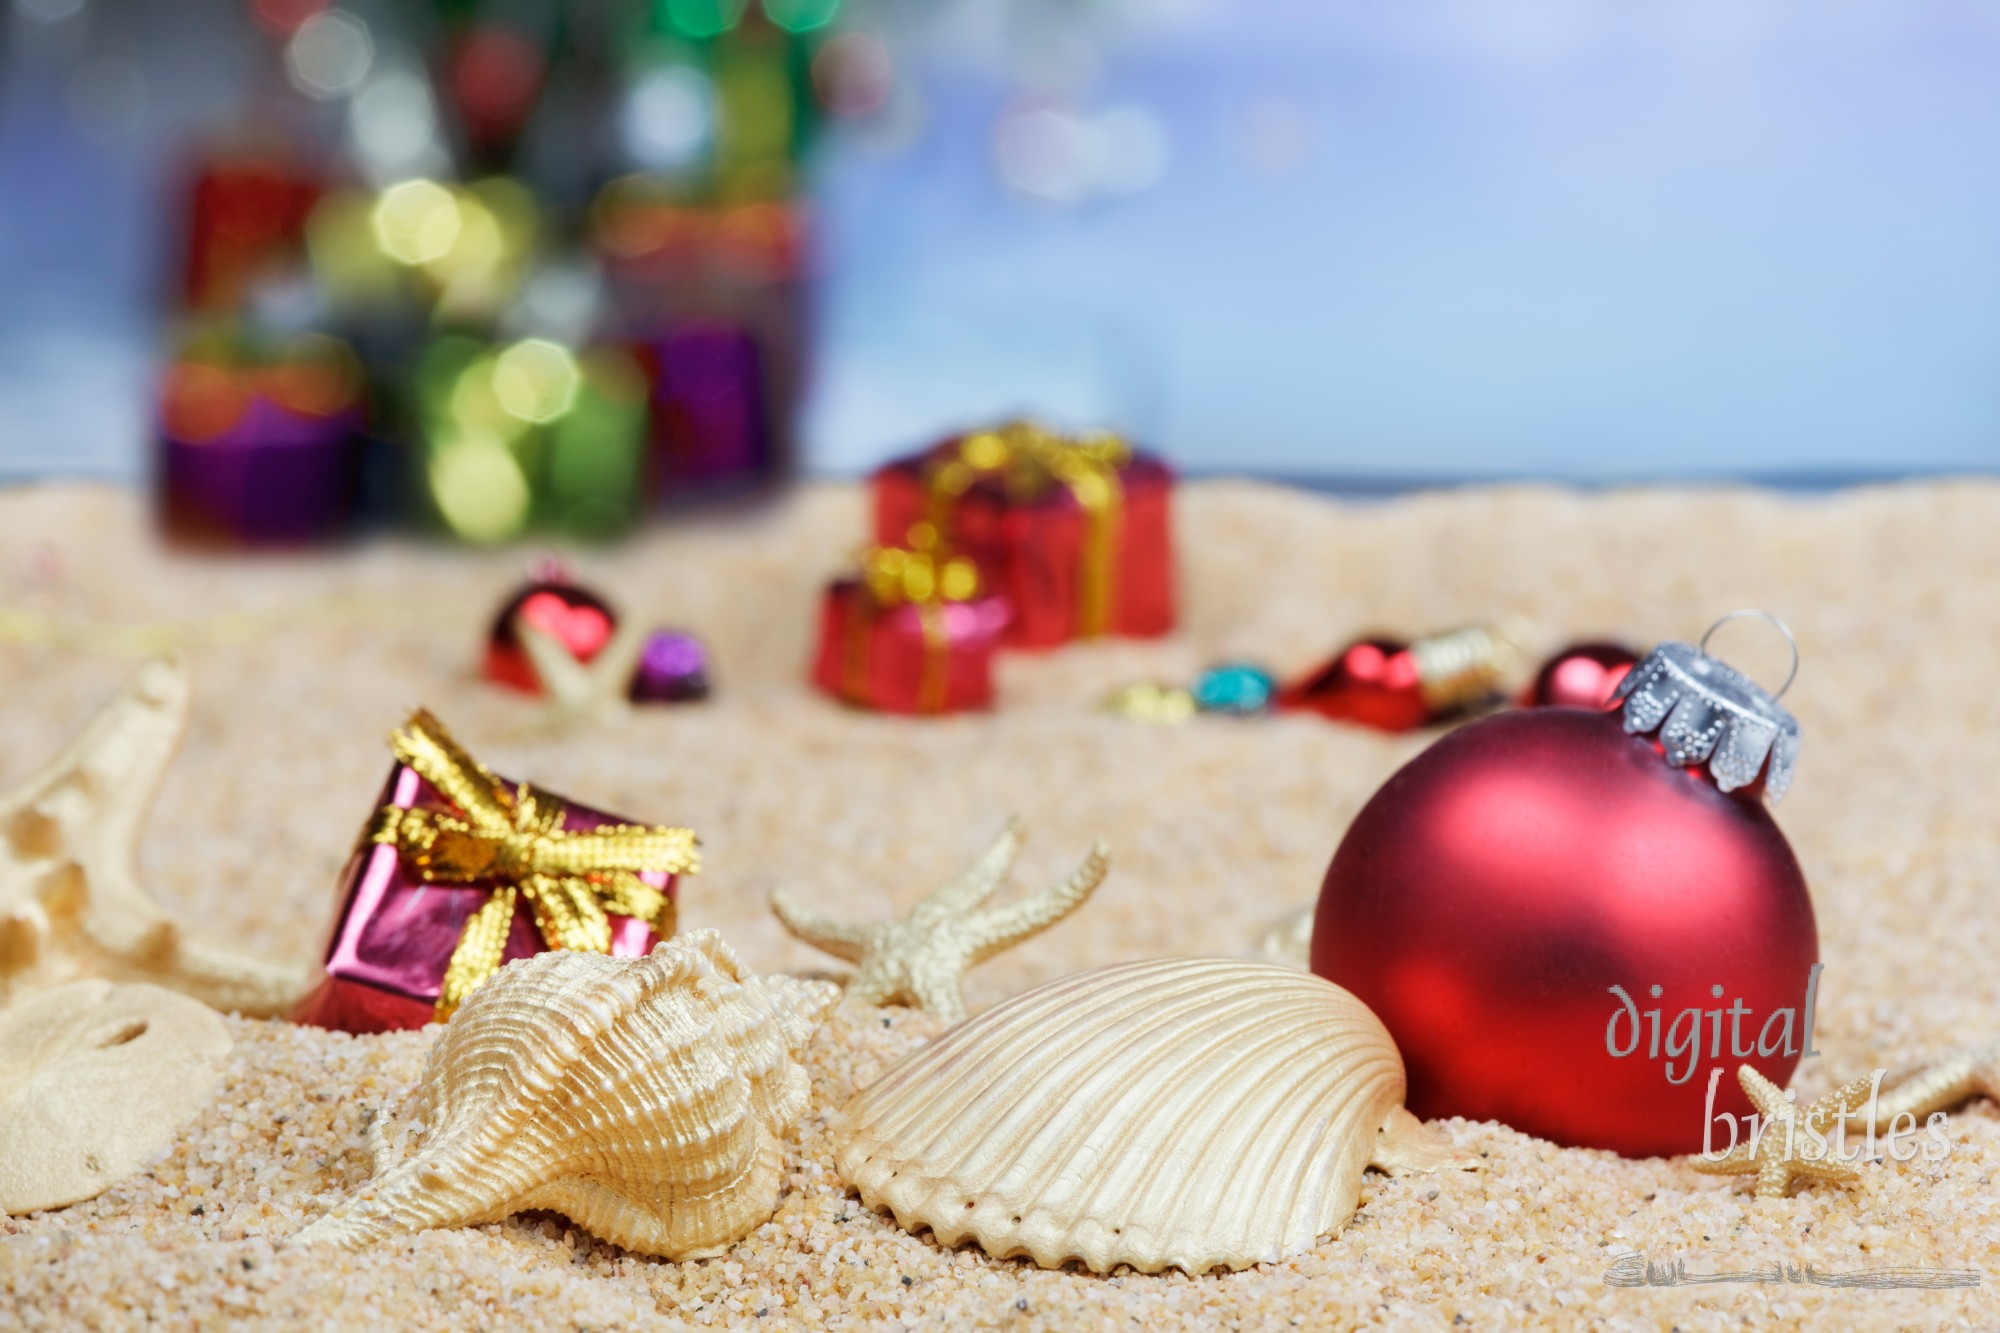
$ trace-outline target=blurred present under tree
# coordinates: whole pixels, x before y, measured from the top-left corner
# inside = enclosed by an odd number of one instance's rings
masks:
[[[188,145],[171,223],[182,239],[156,469],[175,531],[249,541],[304,541],[387,515],[481,542],[536,531],[611,536],[656,508],[757,488],[786,473],[803,368],[807,242],[798,182],[823,111],[845,85],[821,58],[840,0],[340,0],[244,0],[240,22],[256,32],[256,69],[228,125]],[[268,390],[331,362],[360,368],[365,394],[273,397]]]

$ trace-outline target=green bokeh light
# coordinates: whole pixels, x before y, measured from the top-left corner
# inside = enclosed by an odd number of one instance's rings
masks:
[[[788,31],[799,33],[815,30],[827,26],[839,11],[841,0],[763,0],[764,12],[773,24]]]
[[[742,17],[747,0],[658,0],[656,12],[664,21],[664,27],[682,36],[698,40],[714,38],[733,29]]]

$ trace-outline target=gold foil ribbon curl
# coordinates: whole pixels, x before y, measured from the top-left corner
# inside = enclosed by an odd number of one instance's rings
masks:
[[[449,801],[453,811],[387,806],[377,810],[367,830],[367,841],[395,847],[404,863],[423,883],[449,885],[497,884],[488,900],[466,923],[446,969],[436,1008],[437,1020],[446,1020],[473,990],[499,969],[519,898],[527,898],[538,931],[547,948],[608,953],[611,947],[611,913],[645,920],[661,938],[672,935],[677,920],[673,898],[639,877],[644,873],[687,874],[699,870],[698,842],[690,829],[612,824],[576,832],[563,829],[567,803],[526,783],[510,787],[463,750],[430,712],[420,709],[390,738],[394,754]]]
[[[917,706],[922,713],[942,712],[947,701],[947,671],[949,663],[949,632],[943,612],[944,603],[970,601],[981,592],[977,567],[966,557],[942,551],[936,526],[921,522],[911,529],[908,547],[870,547],[861,554],[862,578],[870,604],[879,611],[907,604],[915,606],[924,643],[924,659]],[[870,626],[874,617],[858,614],[850,618],[845,646],[845,674],[849,699],[860,704],[867,701]]]
[[[1067,437],[1030,421],[1013,421],[992,430],[967,434],[932,462],[926,470],[931,525],[946,534],[950,507],[984,477],[999,476],[1011,500],[1034,500],[1056,483],[1066,487],[1086,516],[1087,527],[1076,612],[1079,637],[1100,637],[1109,631],[1113,606],[1117,549],[1123,518],[1123,487],[1119,469],[1131,460],[1131,449],[1119,435],[1101,431]]]

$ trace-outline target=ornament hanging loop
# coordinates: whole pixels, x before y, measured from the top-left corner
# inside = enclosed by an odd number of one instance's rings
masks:
[[[1781,699],[1794,682],[1798,673],[1800,658],[1796,637],[1786,622],[1772,613],[1759,609],[1741,609],[1722,616],[1709,627],[1697,645],[1699,651],[1706,653],[1709,640],[1723,625],[1742,619],[1756,619],[1773,627],[1784,637],[1790,653],[1790,668],[1783,682],[1770,696],[1774,700]]]

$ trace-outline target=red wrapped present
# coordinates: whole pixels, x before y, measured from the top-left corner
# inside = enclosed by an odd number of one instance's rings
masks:
[[[342,902],[326,955],[324,981],[297,1007],[295,1022],[360,1033],[411,1028],[446,1019],[468,994],[507,961],[555,947],[639,957],[674,930],[676,877],[698,869],[696,839],[687,829],[634,826],[532,787],[500,780],[459,748],[437,720],[420,709],[391,740],[398,762],[342,880]]]
[[[987,707],[993,699],[992,662],[1011,612],[1003,598],[982,594],[977,569],[963,556],[941,557],[931,550],[879,547],[864,555],[864,575],[832,583],[825,594],[813,679],[829,695],[860,707],[906,714],[937,714]]]
[[[1132,451],[1121,438],[1103,431],[1069,438],[1025,421],[950,439],[924,453],[889,463],[874,478],[876,540],[888,546],[925,524],[975,561],[990,587],[1008,600],[1014,613],[1006,641],[1011,647],[1042,648],[1104,635],[1148,637],[1169,633],[1175,621],[1174,568],[1170,518],[1172,470],[1158,458]]]
[[[320,193],[319,184],[285,153],[254,150],[216,153],[197,163],[190,186],[182,297],[191,310],[220,313],[240,311],[258,282],[279,276],[301,264],[306,221]]]

